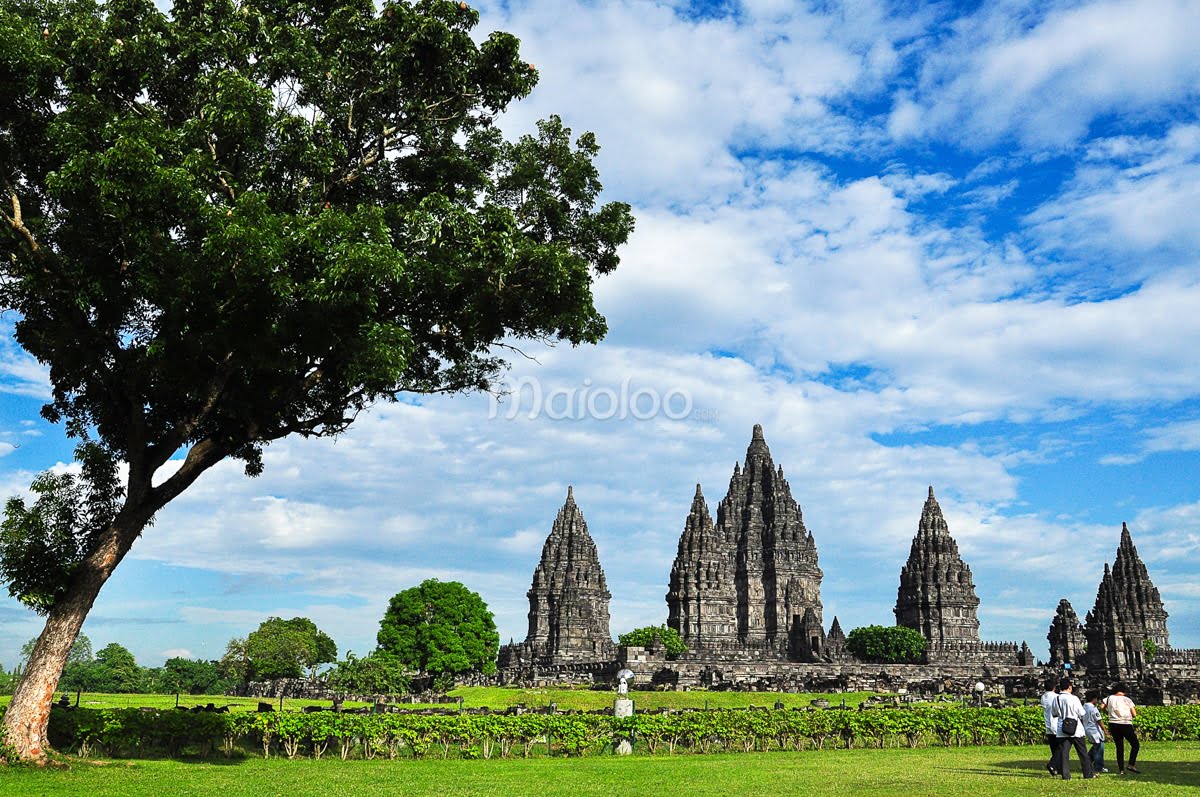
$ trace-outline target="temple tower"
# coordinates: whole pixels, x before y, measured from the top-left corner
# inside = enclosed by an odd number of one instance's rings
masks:
[[[1088,613],[1084,630],[1087,646],[1088,667],[1107,672],[1114,677],[1122,677],[1144,667],[1149,660],[1147,647],[1162,651],[1170,647],[1166,622],[1168,617],[1158,590],[1153,584],[1132,540],[1128,527],[1124,522],[1116,558],[1111,568],[1106,563],[1093,609]]]
[[[744,465],[735,464],[727,495],[718,505],[716,522],[711,524],[701,495],[697,493],[678,549],[668,599],[669,624],[680,632],[692,649],[761,651],[783,655],[793,653],[794,628],[803,622],[806,610],[813,610],[812,624],[821,625],[820,583],[823,575],[819,567],[814,539],[805,527],[800,509],[782,472],[773,462],[760,425],[755,425]]]
[[[845,658],[846,654],[846,637],[838,619],[835,615],[829,631],[826,637],[826,657],[836,660]]]
[[[1050,647],[1050,664],[1060,665],[1066,662],[1076,663],[1082,661],[1086,647],[1083,628],[1076,613],[1068,600],[1064,598],[1060,600],[1047,636]]]
[[[565,504],[559,512],[544,546],[527,595],[530,605],[528,616],[529,628],[525,643],[532,656],[553,663],[576,661],[604,661],[611,657],[613,650],[610,628],[609,601],[611,597],[595,544],[590,535],[584,518],[573,497],[573,489],[569,487]]]
[[[980,602],[976,594],[970,569],[961,559],[956,542],[951,536],[931,486],[916,534],[911,544],[910,555],[901,572],[895,613],[897,624],[918,630],[932,643],[979,642],[979,623],[976,614]]]
[[[727,648],[736,641],[736,614],[737,604],[734,585],[732,561],[726,546],[716,531],[701,489],[698,483],[689,515],[679,542],[676,559],[671,571],[668,596],[668,626],[677,630],[690,651],[697,651],[712,648]]]

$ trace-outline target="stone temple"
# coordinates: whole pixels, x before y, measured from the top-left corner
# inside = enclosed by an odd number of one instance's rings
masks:
[[[507,656],[533,663],[556,664],[605,660],[614,653],[609,621],[609,601],[611,597],[595,544],[590,535],[583,514],[574,501],[573,488],[569,487],[565,503],[559,512],[546,541],[529,590],[528,636],[522,646],[510,648]]]
[[[774,464],[760,425],[755,425],[744,466],[735,464],[726,497],[718,505],[716,522],[712,521],[699,484],[680,540],[667,595],[668,625],[677,630],[691,651],[760,652],[783,656],[798,655],[810,640],[796,638],[807,611],[819,629],[821,624],[820,571],[814,537],[805,527],[799,506],[792,495],[782,469]]]
[[[980,604],[970,567],[963,559],[931,487],[926,498],[906,562],[900,567],[894,622],[918,630],[928,641],[924,661],[916,665],[859,662],[846,648],[846,636],[836,616],[825,632],[817,546],[781,468],[773,459],[761,426],[754,427],[744,462],[735,464],[728,488],[713,517],[699,484],[684,521],[666,595],[668,626],[677,630],[689,650],[670,658],[658,642],[646,648],[615,646],[609,629],[609,593],[597,549],[570,488],[544,546],[529,589],[529,629],[525,641],[502,646],[498,659],[499,682],[532,685],[614,683],[618,669],[631,669],[640,684],[669,688],[745,689],[807,691],[907,688],[911,693],[968,692],[979,679],[1015,694],[1038,694],[1042,679],[1067,670],[1091,687],[1127,679],[1144,702],[1183,700],[1200,695],[1200,650],[1170,649],[1163,603],[1124,525],[1114,565],[1105,567],[1093,608],[1082,625],[1067,599],[1060,601],[1048,634],[1050,661],[1041,665],[1026,643],[981,641],[977,614]]]
[[[897,624],[920,631],[930,643],[979,643],[979,623],[976,612],[980,602],[976,594],[970,568],[963,561],[930,486],[917,533],[912,542],[909,557],[901,572],[895,615]]]

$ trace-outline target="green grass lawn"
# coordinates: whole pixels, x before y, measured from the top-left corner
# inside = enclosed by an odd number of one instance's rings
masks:
[[[780,753],[531,759],[476,761],[448,760],[395,761],[288,760],[247,758],[221,763],[151,760],[73,763],[69,769],[0,768],[0,795],[222,795],[282,795],[286,796],[356,794],[425,795],[524,795],[578,797],[625,795],[677,795],[681,797],[716,797],[720,795],[795,795],[799,797],[858,795],[885,797],[1040,795],[1195,795],[1200,787],[1200,743],[1142,743],[1142,774],[1123,778],[1108,774],[1087,782],[1076,775],[1068,784],[1044,772],[1043,747],[1012,747],[839,750]]]

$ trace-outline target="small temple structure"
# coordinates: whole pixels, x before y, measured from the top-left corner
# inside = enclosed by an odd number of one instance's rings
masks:
[[[1069,600],[1062,598],[1058,605],[1047,636],[1050,648],[1050,664],[1057,665],[1080,662],[1087,648],[1082,625]]]
[[[586,521],[575,501],[572,487],[568,487],[566,499],[554,522],[546,540],[527,595],[529,604],[527,637],[521,646],[508,645],[507,658],[528,663],[555,663],[604,661],[614,653],[610,629],[609,602],[611,597],[595,544],[588,530]]]
[[[980,601],[976,594],[970,568],[961,558],[957,544],[951,535],[931,485],[923,508],[917,533],[912,542],[908,559],[901,571],[895,612],[896,624],[918,630],[930,643],[976,643],[980,641],[977,611]]]

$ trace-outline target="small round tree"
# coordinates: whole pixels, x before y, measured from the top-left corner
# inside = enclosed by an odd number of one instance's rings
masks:
[[[923,659],[927,644],[925,638],[916,630],[902,626],[887,627],[875,625],[852,629],[846,640],[846,647],[853,655],[863,661],[883,663],[919,663]]]
[[[492,613],[479,595],[458,582],[442,582],[430,578],[418,586],[402,591],[392,598],[382,620],[377,639],[378,650],[394,657],[408,668],[433,675],[449,675],[476,670],[489,675],[495,672],[499,638]]]
[[[307,669],[313,675],[321,664],[331,663],[337,660],[337,647],[332,639],[308,618],[298,617],[287,620],[273,616],[262,623],[257,630],[249,634],[245,641],[245,655],[249,665],[249,677],[256,679],[301,678]]]
[[[618,637],[618,643],[622,646],[632,646],[649,647],[657,636],[661,645],[665,648],[668,659],[674,659],[688,650],[677,630],[664,625],[658,626],[648,626],[637,628]]]

